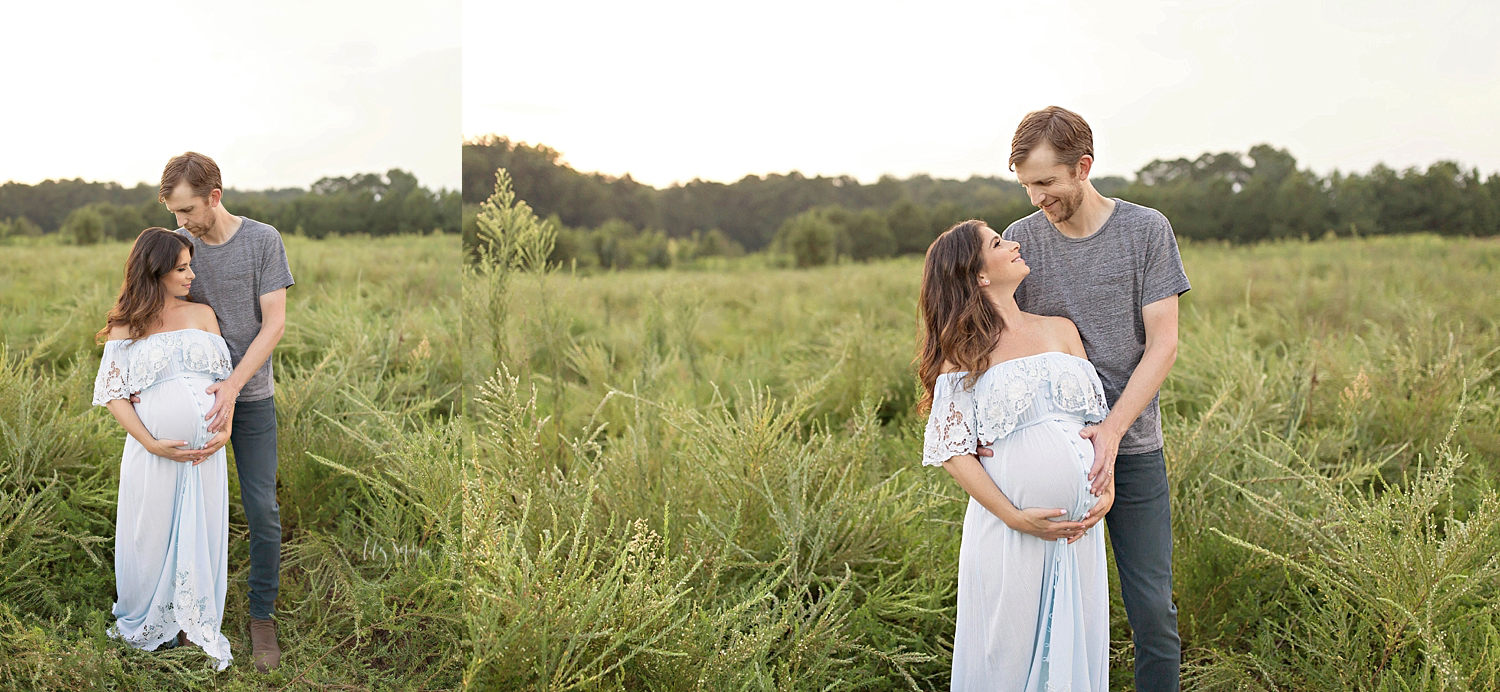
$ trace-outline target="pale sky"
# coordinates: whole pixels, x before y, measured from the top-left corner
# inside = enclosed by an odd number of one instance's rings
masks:
[[[631,175],[656,186],[698,178],[731,182],[750,173],[850,174],[868,183],[883,173],[965,178],[972,174],[1005,176],[1010,136],[1025,112],[1055,104],[1080,112],[1095,131],[1096,175],[1131,175],[1154,158],[1193,158],[1206,151],[1245,151],[1261,142],[1289,150],[1303,168],[1365,172],[1378,161],[1399,170],[1450,158],[1486,174],[1500,170],[1500,14],[1491,3],[1290,0],[1155,2],[907,2],[792,0],[728,3],[645,0],[630,3],[571,0],[503,3],[463,0],[463,131],[466,136],[493,133],[558,149],[577,170]]]
[[[241,189],[308,186],[319,178],[400,168],[414,173],[425,187],[457,189],[460,184],[460,0],[422,2],[270,0],[237,3],[133,0],[126,2],[7,2],[0,18],[0,90],[5,106],[0,113],[0,179],[28,183],[60,178],[155,184],[167,159],[188,149],[207,154],[219,163],[226,186]]]

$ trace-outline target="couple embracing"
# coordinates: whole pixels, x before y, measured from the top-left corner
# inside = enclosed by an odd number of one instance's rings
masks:
[[[1135,647],[1137,690],[1178,690],[1180,650],[1171,580],[1171,519],[1157,393],[1176,357],[1178,296],[1190,289],[1169,223],[1158,211],[1100,195],[1088,180],[1094,158],[1091,129],[1080,116],[1059,107],[1029,113],[1016,129],[1009,162],[1038,211],[997,233],[980,221],[965,221],[943,232],[927,251],[920,295],[923,338],[917,360],[928,415],[922,463],[943,466],[971,497],[962,529],[951,686],[955,690],[1102,692],[1108,687],[1109,599],[1104,537],[1097,525],[1105,516]]]
[[[276,494],[277,439],[271,355],[285,328],[286,288],[294,284],[280,237],[272,226],[229,214],[221,204],[222,186],[218,165],[208,157],[190,151],[169,161],[162,175],[158,199],[177,217],[178,231],[152,227],[139,234],[127,258],[120,295],[97,338],[105,343],[92,403],[106,407],[128,434],[121,460],[115,543],[116,600],[110,634],[144,650],[197,645],[224,670],[232,659],[228,640],[221,632],[227,588],[228,503],[226,443],[232,445],[249,533],[249,613],[253,665],[263,672],[279,666],[280,651],[272,616],[278,588],[281,532]]]

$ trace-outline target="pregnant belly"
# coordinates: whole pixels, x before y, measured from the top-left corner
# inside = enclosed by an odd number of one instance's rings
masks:
[[[134,405],[135,411],[148,431],[156,439],[186,440],[188,448],[200,448],[206,445],[210,437],[204,417],[213,407],[214,396],[203,391],[215,381],[205,376],[183,376],[156,383],[139,393],[140,402]]]
[[[1068,511],[1066,519],[1077,520],[1098,501],[1089,491],[1086,475],[1094,460],[1092,444],[1078,435],[1083,426],[1081,422],[1066,418],[1059,420],[1052,419],[1016,431],[999,441],[992,447],[996,455],[986,465],[986,469],[1004,494],[1018,508],[1060,508]]]

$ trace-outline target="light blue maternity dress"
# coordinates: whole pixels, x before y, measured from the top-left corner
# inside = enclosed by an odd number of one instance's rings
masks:
[[[112,611],[117,621],[109,633],[140,649],[153,650],[182,632],[217,662],[218,670],[226,669],[232,658],[228,641],[220,632],[227,582],[228,511],[226,452],[221,448],[199,465],[172,461],[149,453],[132,437],[127,437],[121,462],[115,545],[116,602]],[[211,438],[205,417],[215,400],[204,388],[228,377],[232,370],[228,347],[220,336],[194,328],[149,335],[137,341],[115,340],[106,342],[92,402],[99,405],[137,393],[141,401],[133,407],[148,431],[157,439],[186,440],[191,448],[203,448]]]
[[[958,571],[957,615],[951,683],[952,690],[995,690],[1037,692],[1101,692],[1106,691],[1109,617],[1104,532],[1100,525],[1076,542],[1048,541],[1015,531],[971,497],[964,521]],[[1059,518],[1077,522],[1096,502],[1086,477],[1094,459],[1091,442],[1078,435],[1085,424],[1102,420],[1109,413],[1102,385],[1089,361],[1056,351],[1001,362],[981,374],[970,391],[962,387],[966,372],[939,375],[925,436],[923,464],[939,465],[956,456],[974,453],[980,443],[993,448],[994,457],[979,457],[987,473],[1017,508],[1063,508],[1069,513]]]

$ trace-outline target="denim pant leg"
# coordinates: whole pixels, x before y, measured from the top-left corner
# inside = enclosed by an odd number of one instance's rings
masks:
[[[279,521],[279,506],[276,500],[277,442],[274,397],[263,400],[236,403],[230,441],[233,449],[240,487],[242,503],[249,530],[249,616],[259,619],[268,619],[272,617],[279,586],[279,572],[281,529]]]
[[[1180,684],[1180,640],[1177,628],[1177,610],[1172,600],[1172,550],[1170,494],[1163,453],[1159,450],[1143,454],[1118,455],[1115,468],[1116,500],[1105,518],[1120,580],[1122,598],[1133,633],[1135,648],[1135,682],[1139,692],[1178,691]]]

